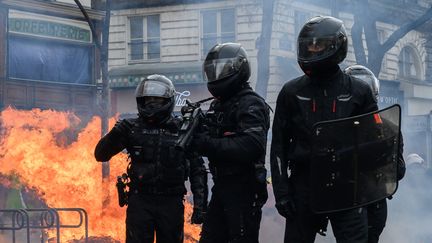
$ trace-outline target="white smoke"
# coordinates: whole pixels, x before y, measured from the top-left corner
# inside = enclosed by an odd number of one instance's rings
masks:
[[[424,167],[408,166],[406,176],[401,180],[398,190],[391,200],[387,200],[388,204],[388,216],[386,226],[380,238],[380,243],[432,243],[432,170],[428,170]],[[260,234],[260,242],[267,243],[282,243],[284,238],[285,225],[285,221],[277,212],[274,206],[274,198],[272,188],[269,186],[269,199],[263,209]],[[317,235],[315,243],[332,243],[336,242],[329,223],[327,236],[323,236]]]
[[[430,190],[432,186],[432,171],[425,168],[420,165],[414,165],[412,166],[408,166],[406,176],[400,183],[399,188],[393,199],[388,201],[388,215],[387,224],[381,238],[383,243],[432,243],[432,194]]]

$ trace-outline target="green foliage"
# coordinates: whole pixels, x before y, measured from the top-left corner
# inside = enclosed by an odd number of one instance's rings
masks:
[[[14,189],[10,189],[8,193],[6,204],[6,208],[11,209],[18,209],[23,208],[23,205],[22,205],[19,193],[19,190]]]

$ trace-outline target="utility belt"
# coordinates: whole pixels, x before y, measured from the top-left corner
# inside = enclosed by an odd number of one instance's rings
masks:
[[[253,172],[252,168],[237,166],[214,166],[210,164],[209,167],[211,173],[214,179],[215,178],[221,178],[230,176],[253,175],[252,172]]]
[[[184,195],[186,192],[184,185],[179,186],[175,187],[165,187],[161,188],[160,186],[147,185],[137,186],[131,185],[129,191],[129,193],[138,194],[143,194],[164,195]]]
[[[254,164],[241,167],[242,166],[209,166],[216,186],[218,179],[228,178],[224,182],[220,182],[224,185],[228,185],[224,183],[229,183],[228,187],[231,182],[235,181],[239,183],[247,183],[248,186],[250,186],[254,193],[253,206],[254,207],[261,209],[266,202],[268,198],[266,175],[266,169],[263,163],[258,162]]]
[[[220,178],[232,176],[236,176],[254,178],[257,182],[264,183],[266,182],[266,170],[264,164],[258,163],[255,164],[251,166],[215,166],[211,164],[209,166],[210,171],[214,179],[218,179]]]
[[[149,184],[143,184],[135,181],[131,181],[129,175],[125,173],[121,176],[118,176],[116,185],[118,194],[118,198],[119,206],[122,207],[128,204],[129,197],[131,194],[154,195],[176,195],[181,196],[186,194],[186,189],[184,184],[178,185],[179,186],[165,187],[157,186]]]

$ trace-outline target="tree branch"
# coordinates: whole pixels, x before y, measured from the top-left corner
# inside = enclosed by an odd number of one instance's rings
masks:
[[[258,51],[257,55],[258,69],[256,84],[255,90],[259,94],[266,99],[268,83],[270,74],[270,60],[271,40],[272,32],[274,7],[276,0],[262,0],[263,13],[262,18],[262,25],[261,34],[259,38],[257,43]]]
[[[368,53],[374,53],[379,50],[380,50],[381,46],[381,44],[378,38],[377,32],[376,21],[369,13],[366,13],[364,18],[363,16],[364,24],[364,30],[367,48],[368,49]],[[368,63],[370,63],[369,56],[371,55],[368,55]],[[367,6],[367,9],[369,9],[369,6]],[[370,11],[365,11],[368,12]]]
[[[370,8],[369,1],[363,0],[362,7],[362,20],[364,24],[364,29],[365,37],[368,53],[367,63],[367,67],[378,77],[381,70],[381,65],[383,57],[384,57],[385,51],[382,50],[382,46],[378,37],[376,22],[376,18],[369,13],[371,13]]]
[[[352,44],[354,51],[355,57],[357,64],[363,65],[367,64],[364,46],[363,45],[362,35],[363,31],[363,23],[360,17],[358,12],[354,16],[354,23],[351,30]]]
[[[414,29],[422,25],[432,18],[432,6],[430,9],[417,19],[412,22],[407,23],[403,25],[398,29],[391,34],[387,40],[383,43],[382,48],[382,52],[386,52],[393,47],[396,43],[398,41],[402,38],[409,32]]]

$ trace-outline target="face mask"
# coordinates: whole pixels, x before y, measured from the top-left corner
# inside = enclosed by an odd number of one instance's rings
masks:
[[[163,107],[164,103],[163,102],[153,101],[149,101],[151,102],[147,102],[144,104],[144,108],[147,109],[151,110],[155,109],[159,109]]]
[[[337,72],[339,68],[338,64],[334,66],[324,66],[306,67],[300,66],[304,73],[308,76],[312,78],[324,78],[324,79],[331,76]]]

